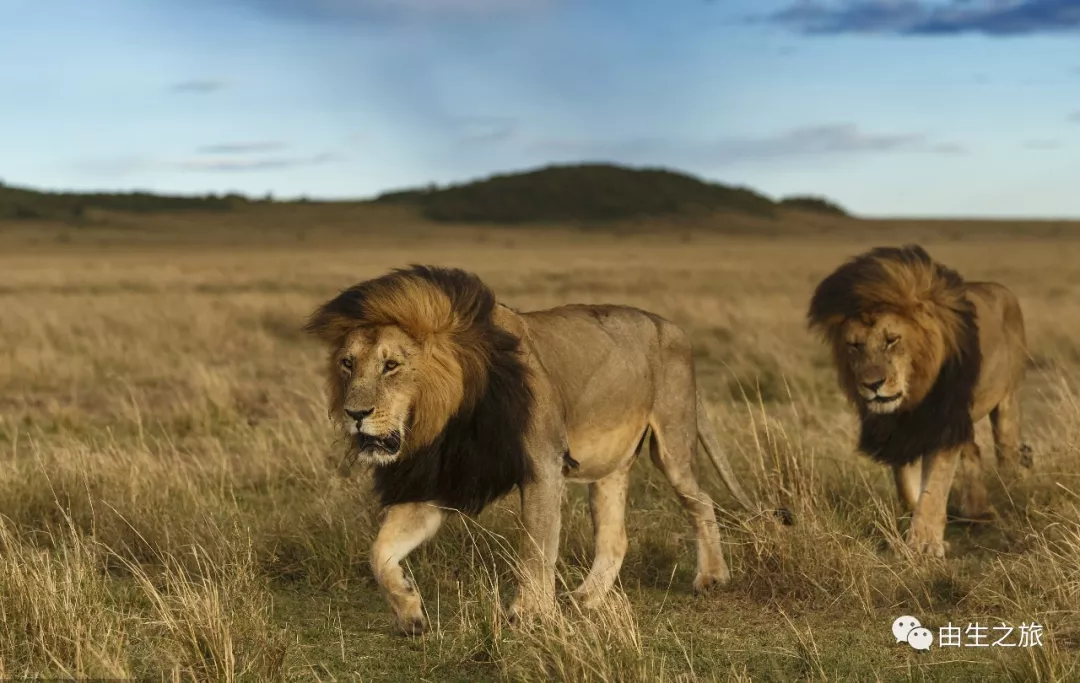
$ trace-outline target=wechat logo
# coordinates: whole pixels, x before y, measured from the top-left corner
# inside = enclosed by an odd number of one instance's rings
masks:
[[[906,642],[915,650],[929,650],[933,641],[933,635],[930,630],[922,627],[920,621],[910,616],[902,616],[894,620],[892,627],[892,631],[897,643]]]

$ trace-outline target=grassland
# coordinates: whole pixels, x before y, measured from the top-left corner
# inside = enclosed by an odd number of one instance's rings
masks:
[[[639,224],[617,230],[436,228],[391,209],[315,207],[153,217],[109,215],[81,226],[0,223],[0,676],[146,677],[190,681],[525,681],[1076,680],[1080,675],[1080,387],[1080,277],[1073,226],[911,222],[867,223],[796,215],[778,223],[744,217],[670,226],[664,237]],[[635,467],[628,518],[630,549],[617,593],[603,609],[582,615],[568,606],[531,629],[507,628],[497,609],[511,588],[517,502],[512,496],[473,520],[455,519],[409,560],[435,629],[419,639],[397,637],[368,571],[366,554],[379,518],[362,476],[342,480],[332,472],[336,450],[321,395],[322,350],[298,331],[311,308],[347,284],[412,261],[456,265],[477,271],[513,306],[532,309],[573,301],[626,303],[649,308],[685,325],[694,334],[701,388],[740,478],[756,497],[794,509],[796,527],[743,515],[703,459],[698,473],[718,502],[733,582],[708,598],[690,594],[694,557],[690,527],[667,484],[646,460]],[[840,260],[868,246],[915,239],[972,278],[997,278],[1018,292],[1025,310],[1032,358],[1023,397],[1025,439],[1035,448],[1036,470],[1016,480],[997,476],[986,424],[979,427],[997,521],[985,527],[949,526],[950,558],[917,561],[902,550],[903,518],[888,473],[852,452],[855,425],[830,375],[825,351],[803,326],[805,305],[815,282]],[[921,654],[893,640],[889,625],[903,613],[931,626],[1038,622],[1045,628],[1041,648],[943,648]],[[566,501],[560,576],[574,586],[591,560],[591,532],[584,490],[574,488]]]

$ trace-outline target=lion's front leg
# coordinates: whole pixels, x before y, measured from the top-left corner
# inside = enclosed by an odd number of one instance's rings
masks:
[[[944,533],[946,524],[946,510],[948,497],[959,460],[959,447],[935,452],[923,458],[922,483],[922,490],[915,507],[908,535],[907,544],[917,554],[924,554],[936,557],[945,557]]]
[[[378,584],[394,612],[399,630],[410,635],[419,635],[427,629],[427,622],[422,609],[422,601],[418,590],[405,573],[400,563],[417,547],[434,536],[441,524],[445,514],[440,508],[428,503],[406,503],[389,507],[372,549],[371,566]]]
[[[916,507],[921,491],[921,459],[917,459],[909,464],[893,466],[894,479],[900,500],[907,512],[913,512]]]
[[[596,605],[614,585],[627,551],[628,541],[625,525],[625,513],[629,481],[629,467],[626,466],[590,485],[589,503],[594,529],[594,560],[589,574],[579,587],[573,591],[573,596],[585,607]],[[633,460],[629,460],[627,465],[633,464]]]
[[[516,595],[508,610],[508,615],[512,621],[525,621],[541,610],[554,608],[555,599],[555,572],[561,525],[561,502],[564,484],[561,473],[556,470],[538,472],[532,481],[524,485],[521,490],[522,517],[523,533],[520,552],[520,578]]]

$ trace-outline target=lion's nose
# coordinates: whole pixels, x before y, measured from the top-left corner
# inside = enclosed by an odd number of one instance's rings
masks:
[[[883,386],[886,380],[882,379],[868,382],[864,382],[863,385],[866,389],[870,391],[875,392]]]
[[[361,410],[353,410],[345,409],[345,413],[352,419],[359,424],[363,419],[372,414],[373,409]]]

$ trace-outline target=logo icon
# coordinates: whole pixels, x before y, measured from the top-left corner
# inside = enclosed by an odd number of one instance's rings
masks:
[[[902,616],[894,620],[892,627],[892,633],[896,638],[896,643],[908,642],[909,633],[914,629],[921,627],[921,623],[915,618],[911,616]]]
[[[911,630],[907,636],[907,642],[913,649],[917,650],[928,651],[933,641],[933,635],[930,630],[922,627],[918,627]]]

